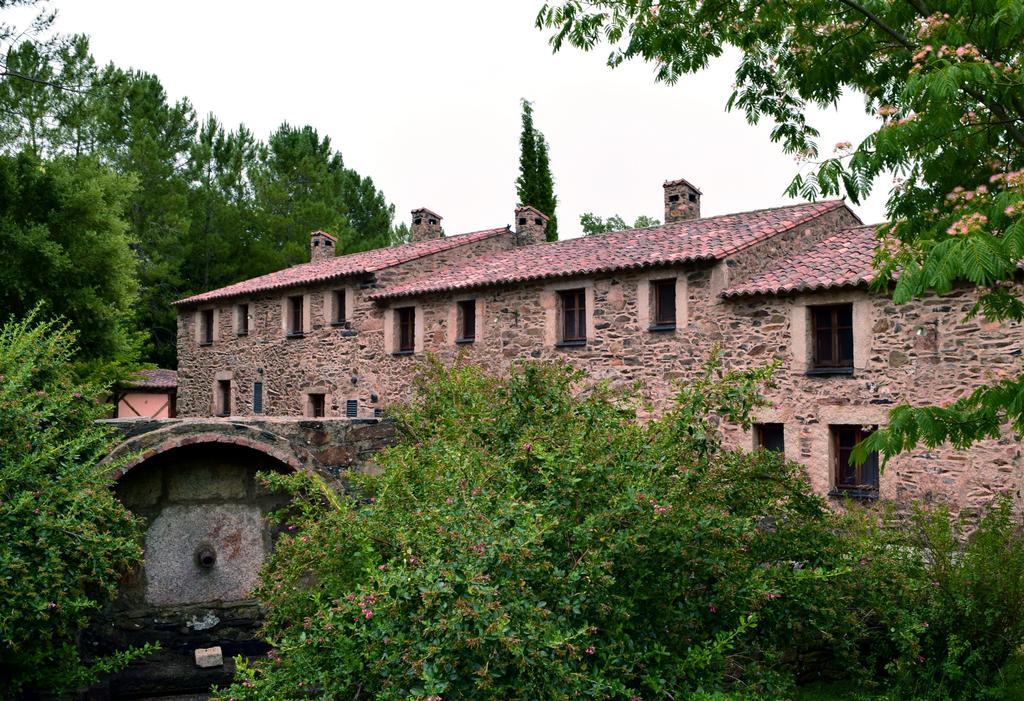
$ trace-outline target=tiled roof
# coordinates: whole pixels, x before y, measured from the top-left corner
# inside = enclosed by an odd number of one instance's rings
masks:
[[[502,227],[368,251],[340,256],[321,261],[302,264],[176,301],[173,305],[184,306],[271,290],[320,282],[351,275],[370,273],[463,245],[480,241],[507,232],[507,227]]]
[[[877,241],[876,236],[877,225],[870,225],[840,231],[824,239],[809,249],[782,261],[769,270],[758,274],[729,287],[722,294],[727,297],[761,294],[772,294],[854,286],[869,283],[874,277],[872,262]]]
[[[381,290],[369,296],[380,299],[549,278],[582,275],[698,260],[715,260],[736,252],[825,213],[845,206],[841,199],[684,221],[647,228],[607,233],[555,242],[543,243],[480,257],[459,266]]]
[[[147,369],[138,371],[131,380],[126,383],[126,387],[145,389],[176,389],[178,384],[178,374],[176,370],[162,369],[159,368],[155,369]]]

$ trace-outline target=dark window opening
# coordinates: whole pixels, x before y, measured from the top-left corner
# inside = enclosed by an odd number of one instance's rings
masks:
[[[674,194],[669,196],[669,201],[672,202],[678,202],[679,200],[679,196],[678,194]]]
[[[220,416],[229,416],[231,412],[231,380],[219,380],[217,383],[217,414]]]
[[[528,220],[524,217],[522,217],[518,219],[518,225],[526,225]]]
[[[345,415],[349,418],[356,418],[358,415],[358,401],[354,399],[350,399],[346,401]]]
[[[239,336],[247,336],[249,332],[249,304],[240,304],[237,308],[237,321],[236,334]]]
[[[311,393],[308,395],[309,401],[309,410],[310,416],[316,418],[325,416],[325,395],[322,393]]]
[[[691,192],[688,196],[688,200],[691,202],[695,202],[696,200],[696,195],[692,193]]]
[[[559,293],[562,307],[562,343],[581,344],[586,342],[586,301],[584,289],[562,291]]]
[[[213,344],[214,318],[214,309],[201,310],[200,327],[200,343],[206,345]]]
[[[458,327],[459,331],[456,341],[463,343],[469,343],[474,341],[476,336],[476,300],[466,300],[458,302]]]
[[[879,485],[879,462],[877,452],[872,451],[862,465],[855,465],[850,459],[855,446],[869,436],[875,427],[853,426],[830,426],[832,441],[834,476],[836,490],[853,496],[877,496]]]
[[[662,329],[670,329],[675,327],[676,321],[676,280],[661,280],[653,282],[654,302],[654,327]]]
[[[346,320],[346,295],[344,290],[336,290],[333,294],[333,314],[332,323],[336,325],[344,324]]]
[[[420,225],[422,221],[422,217],[418,217],[414,219],[414,224],[416,225]]]
[[[260,380],[253,383],[253,412],[259,414],[263,412],[263,384]]]
[[[534,223],[537,225],[541,225],[543,224],[543,220],[539,217],[534,219]]]
[[[815,369],[851,372],[853,367],[853,337],[852,304],[811,307],[813,354],[811,366]]]
[[[435,225],[439,222],[435,219],[431,218],[430,220],[429,218],[429,224],[431,225]]]
[[[761,449],[775,451],[781,453],[785,453],[784,434],[784,425],[780,423],[764,423],[755,425],[755,434],[756,446]]]
[[[397,348],[399,353],[412,353],[415,348],[415,307],[404,307],[396,310],[398,326],[398,344]]]
[[[288,336],[302,336],[304,332],[304,326],[303,322],[304,312],[304,300],[302,296],[294,296],[288,298]]]

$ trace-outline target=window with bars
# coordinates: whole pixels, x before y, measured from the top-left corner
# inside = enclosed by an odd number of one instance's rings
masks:
[[[780,423],[760,423],[755,425],[755,440],[757,448],[775,451],[781,453],[785,453],[784,430],[784,425]]]
[[[457,316],[458,330],[457,343],[471,343],[475,341],[476,335],[476,299],[472,300],[466,300],[458,302]]]
[[[349,418],[358,418],[358,400],[354,399],[350,399],[346,401],[345,410],[345,416]]]
[[[815,306],[810,308],[813,344],[811,370],[820,373],[850,373],[853,369],[854,352],[852,303],[839,305]]]
[[[586,341],[586,297],[584,289],[559,291],[561,306],[561,344],[566,345],[583,345]]]
[[[253,383],[253,413],[260,414],[263,412],[263,384],[260,380]]]
[[[670,330],[676,327],[676,279],[671,279],[652,281],[653,306],[654,310],[652,330]]]
[[[875,427],[870,427],[851,425],[832,425],[829,430],[831,434],[835,492],[853,496],[872,497],[877,496],[879,488],[879,462],[877,452],[871,452],[863,464],[857,465],[850,459],[855,446],[866,438],[874,431]]]
[[[236,336],[247,336],[249,332],[249,304],[239,304],[236,308]]]
[[[395,310],[397,327],[397,353],[412,353],[415,349],[415,307],[403,307]]]
[[[291,337],[300,337],[304,335],[304,299],[302,295],[294,296],[288,298],[287,308],[288,318],[287,335]]]
[[[332,317],[331,322],[334,325],[344,325],[347,319],[346,298],[345,289],[333,291]]]
[[[214,309],[206,309],[200,311],[200,343],[204,345],[209,345],[213,343],[214,329]]]

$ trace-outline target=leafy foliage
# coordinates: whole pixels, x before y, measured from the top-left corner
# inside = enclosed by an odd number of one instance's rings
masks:
[[[80,383],[69,370],[74,338],[67,328],[54,322],[38,322],[33,314],[23,321],[9,321],[0,332],[0,594],[0,698],[20,697],[29,690],[59,692],[91,679],[96,674],[123,664],[145,649],[85,664],[80,659],[76,639],[91,614],[114,594],[120,577],[141,561],[140,525],[113,496],[109,477],[112,466],[98,464],[114,441],[108,429],[95,423],[107,409],[93,400],[103,388]]]
[[[134,331],[134,305],[137,298],[136,260],[122,212],[134,188],[133,178],[121,176],[98,164],[94,159],[61,157],[45,163],[29,151],[13,156],[0,156],[0,249],[4,250],[5,262],[0,269],[0,310],[22,318],[38,305],[44,314],[66,318],[79,330],[80,351],[75,365],[85,365],[87,373],[112,375],[135,368],[142,340]]]
[[[520,152],[519,175],[516,182],[518,199],[521,204],[533,206],[549,218],[546,230],[547,241],[558,241],[556,210],[557,198],[554,192],[554,183],[549,161],[549,148],[543,134],[534,125],[532,103],[522,99],[522,128],[520,138]]]
[[[584,235],[591,235],[601,233],[631,229],[645,228],[660,225],[660,220],[644,215],[639,215],[631,226],[620,216],[616,214],[604,219],[590,212],[586,212],[580,216],[580,223]]]
[[[408,239],[408,230],[393,226],[394,210],[370,179],[345,166],[340,153],[311,127],[283,124],[264,144],[243,125],[228,130],[212,114],[201,122],[188,99],[171,101],[157,76],[112,65],[97,67],[85,36],[51,36],[49,14],[42,13],[36,23],[38,31],[24,35],[11,26],[0,24],[0,50],[5,68],[0,74],[0,109],[6,117],[0,125],[0,152],[13,156],[24,151],[35,155],[40,163],[89,161],[138,186],[128,190],[120,211],[136,251],[137,263],[124,268],[140,281],[135,326],[146,334],[145,359],[168,367],[175,365],[177,327],[172,300],[307,261],[309,231],[324,228],[338,235],[340,252],[356,252]],[[83,351],[89,349],[88,337],[82,336]],[[0,12],[13,4],[0,1]]]
[[[1007,511],[999,512],[966,552],[955,538],[929,544],[934,558],[922,556],[920,528],[892,529],[890,517],[854,509],[842,516],[810,493],[801,468],[770,452],[724,451],[717,426],[724,420],[744,424],[760,400],[756,390],[772,369],[723,374],[712,364],[704,377],[681,391],[674,411],[649,425],[638,423],[629,400],[565,367],[525,365],[502,381],[471,367],[431,367],[421,380],[417,399],[396,416],[403,440],[379,456],[380,474],[354,477],[358,497],[338,497],[320,481],[304,476],[271,478],[295,493],[286,531],[265,571],[259,595],[270,607],[265,633],[276,648],[269,658],[241,668],[225,698],[669,698],[787,698],[797,675],[821,674],[824,669],[868,685],[876,678],[916,692],[939,680],[942,667],[957,663],[956,630],[971,631],[974,657],[959,680],[937,685],[954,699],[975,695],[1021,638],[1019,606],[1014,608],[1023,560],[994,560],[996,543],[1017,543]],[[1001,568],[987,597],[966,585],[978,572]],[[982,607],[975,620],[958,630],[973,595]],[[967,586],[960,598],[943,598],[959,585]],[[950,526],[940,513],[925,522]],[[795,661],[812,652],[807,668]]]
[[[766,117],[775,123],[771,137],[806,164],[790,184],[788,194],[808,198],[845,193],[856,203],[881,177],[898,176],[886,206],[891,223],[879,230],[886,243],[877,250],[878,289],[892,285],[895,301],[904,302],[933,289],[941,293],[965,283],[979,287],[979,298],[973,312],[992,320],[1021,321],[1024,311],[1014,277],[1024,253],[1024,6],[1019,0],[905,0],[854,0],[753,3],[737,0],[710,3],[691,0],[560,0],[543,4],[536,24],[551,31],[555,50],[567,44],[589,50],[606,41],[611,47],[609,66],[634,58],[655,62],[657,79],[671,83],[684,74],[699,71],[731,46],[742,54],[728,108],[742,110],[752,123]],[[892,426],[875,434],[869,446],[891,452],[913,444],[919,437],[932,445],[948,439],[964,444],[991,434],[994,421],[1011,422],[1020,435],[1024,417],[1020,380],[940,411],[904,407]],[[859,144],[838,143],[828,157],[820,157],[816,129],[806,121],[806,105],[832,106],[845,89],[864,94],[866,109],[879,118],[879,127]]]

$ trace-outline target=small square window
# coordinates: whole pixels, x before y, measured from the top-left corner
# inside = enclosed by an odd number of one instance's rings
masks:
[[[231,380],[217,380],[216,414],[219,416],[229,416],[231,413]]]
[[[397,352],[402,353],[412,353],[415,349],[415,307],[403,307],[395,310],[397,327]]]
[[[582,345],[586,343],[586,297],[584,289],[573,289],[559,292],[561,307],[561,343],[569,345]]]
[[[331,323],[334,325],[344,325],[347,319],[346,300],[346,293],[343,289],[333,291],[332,304],[332,316]]]
[[[249,332],[249,304],[239,304],[236,308],[236,336],[247,336]]]
[[[874,431],[876,427],[870,427],[851,425],[834,425],[829,427],[831,436],[833,471],[835,492],[852,496],[869,497],[877,497],[879,488],[879,461],[877,452],[872,451],[862,465],[855,465],[850,459],[854,448]]]
[[[308,415],[315,418],[324,417],[325,415],[325,395],[322,393],[308,393]]]
[[[455,343],[474,343],[476,336],[476,299],[472,300],[466,300],[458,302],[457,315],[458,335]]]
[[[287,306],[288,316],[288,336],[297,337],[304,335],[304,299],[302,295],[294,296],[288,298]]]
[[[213,343],[214,329],[214,309],[205,309],[200,312],[200,343],[203,345],[209,345]]]
[[[670,330],[676,327],[676,279],[671,279],[654,281],[651,283],[653,298],[654,315],[651,330]]]
[[[755,444],[757,448],[767,450],[775,451],[784,454],[785,450],[784,433],[784,425],[780,423],[763,423],[761,424],[755,424],[754,430],[755,434]]]
[[[852,304],[810,306],[812,343],[812,359],[811,366],[812,372],[825,373],[851,373],[853,369],[854,352]]]

